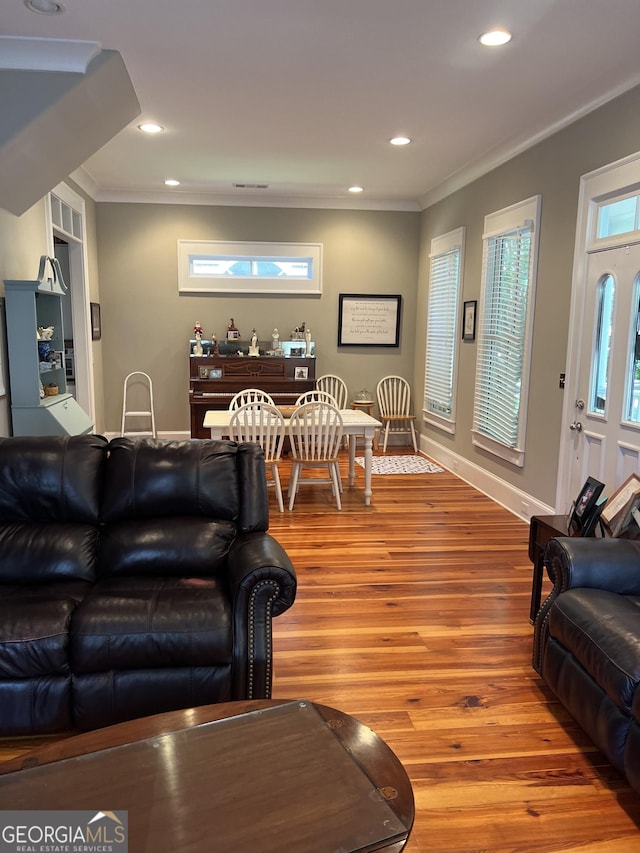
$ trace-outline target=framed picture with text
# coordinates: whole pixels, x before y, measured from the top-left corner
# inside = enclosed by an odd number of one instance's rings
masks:
[[[368,346],[399,347],[400,333],[401,305],[402,296],[396,295],[339,294],[338,346]]]

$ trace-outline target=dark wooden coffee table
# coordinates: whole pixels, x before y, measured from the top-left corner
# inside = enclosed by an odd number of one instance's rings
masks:
[[[0,801],[3,809],[128,811],[129,853],[183,853],[211,851],[246,853],[327,853],[331,851],[402,851],[415,818],[411,782],[397,757],[378,735],[352,717],[334,709],[303,700],[287,701],[266,700],[211,705],[157,715],[67,738],[0,765]]]

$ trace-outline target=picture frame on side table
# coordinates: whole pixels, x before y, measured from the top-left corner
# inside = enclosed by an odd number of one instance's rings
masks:
[[[616,537],[627,527],[633,518],[632,510],[640,505],[640,477],[634,473],[629,476],[613,494],[609,499],[601,514],[601,519],[611,536]]]
[[[574,503],[573,509],[570,514],[569,525],[569,530],[580,535],[589,535],[593,530],[594,526],[594,513],[600,514],[600,509],[598,506],[598,500],[604,488],[604,484],[592,477],[588,477]]]

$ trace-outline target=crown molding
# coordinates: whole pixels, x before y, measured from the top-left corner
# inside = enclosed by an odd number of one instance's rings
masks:
[[[538,133],[516,142],[509,146],[489,154],[484,158],[455,173],[423,195],[420,200],[420,209],[424,210],[512,159],[599,108],[640,84],[640,72],[611,90],[549,125]]]
[[[371,210],[410,212],[421,212],[417,202],[412,200],[372,200],[323,197],[310,197],[258,195],[249,193],[235,194],[208,192],[170,191],[113,190],[98,189],[92,197],[96,202],[198,205],[279,208],[318,209]]]

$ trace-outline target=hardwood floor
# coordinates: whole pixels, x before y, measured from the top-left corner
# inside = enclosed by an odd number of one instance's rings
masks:
[[[301,486],[293,511],[280,514],[271,492],[271,531],[291,554],[300,583],[294,607],[274,621],[274,698],[306,698],[349,712],[380,734],[402,760],[413,783],[417,817],[405,853],[479,853],[640,851],[640,799],[594,747],[530,667],[532,630],[528,619],[532,568],[527,555],[528,525],[451,474],[373,476],[373,505],[363,506],[363,471],[358,469],[355,488],[348,488],[346,457],[343,466],[343,512],[337,512],[328,486]],[[0,741],[0,759],[7,759],[52,738]],[[283,465],[283,485],[288,484],[289,470]]]
[[[345,485],[342,513],[335,510],[328,487],[307,487],[299,492],[293,513],[272,512],[271,531],[289,551],[300,579],[295,606],[274,621],[274,697],[308,698],[346,711],[374,729],[389,743],[406,767],[414,788],[417,815],[406,853],[534,851],[640,851],[640,798],[605,760],[560,705],[531,667],[532,627],[528,620],[532,569],[527,555],[528,525],[451,474],[373,476],[373,505],[363,506],[361,471],[352,490]]]

